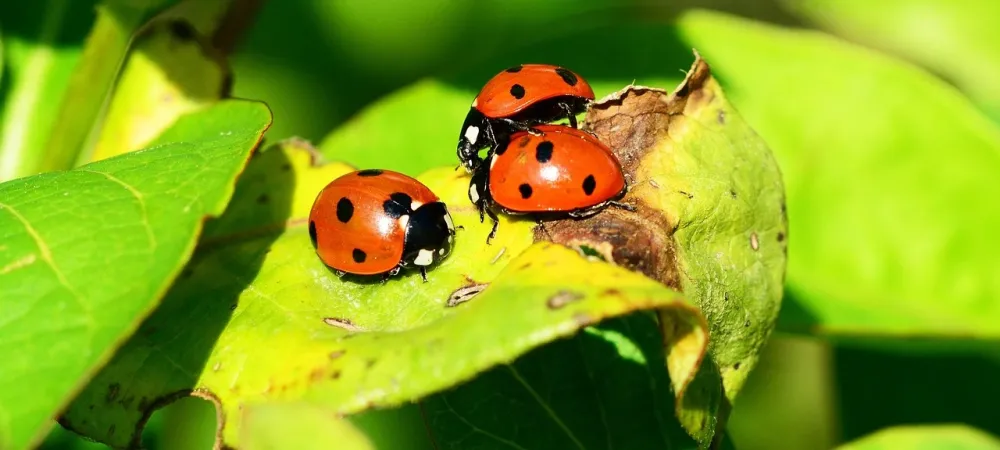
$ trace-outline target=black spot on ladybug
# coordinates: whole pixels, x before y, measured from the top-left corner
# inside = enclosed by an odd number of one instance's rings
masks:
[[[410,206],[412,203],[411,197],[404,193],[398,192],[390,195],[390,199],[385,201],[383,204],[383,208],[386,214],[395,219],[412,212]]]
[[[365,252],[360,249],[356,248],[355,248],[352,253],[352,257],[355,262],[359,264],[364,262],[365,261],[367,256]]]
[[[553,146],[552,142],[547,141],[543,141],[536,146],[536,152],[535,156],[537,161],[540,163],[546,163],[551,160],[554,146]]]
[[[558,68],[554,71],[570,86],[575,86],[578,81],[577,77],[570,71],[564,68]]]
[[[519,65],[518,66],[514,66],[509,68],[505,70],[505,72],[510,73],[517,73],[521,71],[523,66]]]
[[[412,203],[412,199],[407,193],[397,192],[390,195],[390,198],[398,203],[405,206],[409,209],[409,208]]]
[[[357,172],[357,176],[364,177],[372,177],[382,175],[383,171],[379,169],[367,169]]]
[[[523,199],[527,199],[531,197],[533,193],[533,191],[530,185],[526,183],[520,185],[518,189],[519,189],[520,194]]]
[[[347,223],[352,217],[354,212],[354,205],[347,197],[343,197],[338,201],[336,209],[336,213],[338,220],[343,223]]]
[[[517,99],[522,99],[525,95],[525,91],[524,87],[519,84],[514,84],[510,89],[510,94]]]
[[[309,224],[309,233],[312,245],[315,247],[317,246],[317,233],[315,223],[314,221],[310,221]]]
[[[582,187],[586,195],[592,195],[596,188],[596,182],[595,177],[591,174],[586,177],[582,183]]]

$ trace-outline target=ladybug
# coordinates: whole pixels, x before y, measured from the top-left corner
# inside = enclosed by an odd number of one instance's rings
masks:
[[[487,214],[493,221],[493,227],[487,239],[488,243],[495,235],[499,221],[494,210],[513,215],[530,214],[564,214],[574,218],[582,218],[595,214],[610,205],[633,211],[633,206],[617,202],[627,191],[626,179],[619,161],[609,148],[588,132],[561,125],[538,125],[536,134],[524,131],[514,133],[506,146],[498,149],[489,159],[489,164],[481,164],[470,181],[469,198],[479,208],[481,222]]]
[[[364,275],[382,275],[383,282],[400,272],[402,268],[415,266],[419,268],[423,281],[427,282],[426,269],[436,261],[447,257],[454,242],[455,228],[446,206],[432,191],[419,181],[406,175],[388,170],[370,169],[348,173],[332,181],[320,191],[311,209],[308,227],[312,243],[320,259],[340,276],[345,274]]]
[[[486,158],[502,146],[511,133],[518,131],[530,131],[534,125],[567,118],[573,129],[577,127],[576,115],[584,111],[595,97],[591,86],[579,75],[562,67],[543,64],[524,64],[506,69],[489,80],[475,98],[461,130],[457,153],[462,164],[472,174],[480,163],[479,150],[488,146],[490,150]]]

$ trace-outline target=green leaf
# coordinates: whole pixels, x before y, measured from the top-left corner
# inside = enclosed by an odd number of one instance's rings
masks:
[[[5,363],[0,378],[0,448],[25,448],[44,435],[52,417],[66,404],[87,378],[109,359],[117,344],[126,339],[158,302],[191,253],[205,216],[219,215],[232,195],[234,182],[271,120],[267,107],[257,102],[231,101],[181,119],[147,149],[64,172],[48,173],[0,184],[0,310],[5,311],[0,322],[0,359]]]
[[[106,102],[125,59],[134,34],[145,21],[158,9],[174,0],[146,0],[130,1],[108,0],[97,6],[97,19],[86,41],[80,59],[68,81],[68,85],[55,113],[55,120],[44,146],[33,151],[43,150],[42,154],[33,155],[34,164],[24,167],[23,172],[29,174],[68,169],[75,166],[81,154],[88,154],[104,112]]]
[[[920,426],[899,426],[891,427],[837,447],[838,450],[995,450],[1000,449],[1000,439],[977,429],[963,425],[924,425]]]
[[[697,448],[675,417],[669,378],[666,372],[658,369],[665,364],[661,333],[654,315],[632,315],[585,328],[584,332],[536,349],[512,362],[487,371],[468,383],[429,397],[421,402],[428,426],[439,448],[454,449],[483,448],[604,449]]]
[[[1000,225],[1000,209],[993,207],[1000,191],[995,175],[1000,172],[1000,132],[969,101],[939,80],[911,66],[819,33],[779,28],[709,12],[693,12],[680,18],[680,30],[689,42],[710,58],[738,108],[775,151],[788,185],[788,215],[792,225],[787,286],[790,296],[778,325],[785,330],[830,335],[1000,337],[1000,265],[995,263],[1000,243],[992,234]]]
[[[3,28],[3,106],[0,126],[0,182],[35,172],[45,141],[50,135],[58,105],[65,90],[73,69],[80,57],[81,49],[78,41],[82,40],[93,17],[93,1],[51,0],[36,3],[0,2],[0,17],[4,17]]]
[[[339,418],[331,411],[302,402],[290,402],[288,403],[265,403],[248,405],[243,412],[243,425],[241,435],[242,446],[248,450],[278,450],[283,449],[314,450],[327,449],[333,447],[345,450],[376,450],[367,438],[347,421]]]
[[[1000,77],[1000,29],[996,25],[996,18],[1000,16],[1000,2],[944,2],[932,0],[890,0],[875,2],[856,0],[782,0],[786,5],[797,14],[836,34],[866,45],[907,58],[949,79],[970,96],[995,120],[1000,121],[1000,85],[996,82]]]
[[[171,20],[157,19],[136,38],[122,73],[119,78],[92,155],[85,159],[98,160],[130,151],[144,146],[182,115],[202,109],[212,104],[226,94],[229,72],[222,55],[182,17],[172,13]],[[216,4],[229,2],[225,0],[204,3]]]
[[[706,328],[698,311],[675,292],[639,274],[598,261],[591,261],[564,247],[545,243],[532,245],[531,221],[503,219],[500,232],[490,247],[484,242],[491,224],[482,222],[467,199],[468,175],[444,166],[419,177],[449,205],[456,225],[462,225],[453,254],[429,273],[430,283],[421,282],[419,274],[409,273],[384,285],[336,277],[316,258],[304,222],[318,189],[350,167],[336,163],[312,167],[316,154],[302,143],[291,141],[258,154],[238,183],[236,196],[224,215],[207,227],[197,254],[159,308],[69,408],[61,423],[83,434],[114,446],[125,446],[137,439],[138,429],[154,407],[186,394],[211,398],[219,404],[224,422],[219,443],[240,446],[241,408],[258,401],[301,399],[341,414],[400,405],[473,378],[479,372],[514,359],[525,352],[605,319],[641,310],[661,310],[666,329],[667,364],[675,390],[682,398],[707,346]],[[454,294],[485,284],[490,286],[470,300],[457,304]]]

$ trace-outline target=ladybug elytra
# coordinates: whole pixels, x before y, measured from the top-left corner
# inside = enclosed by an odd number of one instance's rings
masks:
[[[382,275],[383,281],[396,274],[403,268],[417,266],[425,283],[427,279],[426,271],[433,263],[447,257],[454,243],[455,227],[445,204],[428,188],[416,179],[400,173],[387,170],[369,169],[345,174],[329,183],[318,195],[311,209],[309,220],[310,237],[320,259],[339,274]]]
[[[473,101],[472,106],[463,124],[460,134],[457,153],[462,165],[472,174],[480,163],[479,150],[485,147],[490,147],[486,159],[502,145],[513,132],[530,131],[534,125],[567,118],[571,127],[576,128],[576,115],[584,111],[594,97],[593,89],[584,79],[574,72],[558,66],[541,64],[524,64],[504,70],[488,81]]]
[[[490,158],[487,164],[480,165],[470,181],[469,198],[479,209],[481,222],[486,214],[494,221],[487,242],[494,237],[499,222],[494,210],[509,214],[564,214],[578,219],[595,214],[608,205],[634,210],[632,206],[617,202],[627,192],[627,183],[619,161],[609,148],[588,132],[561,125],[540,125],[536,127],[538,134],[523,131],[512,134],[506,146],[498,149]]]

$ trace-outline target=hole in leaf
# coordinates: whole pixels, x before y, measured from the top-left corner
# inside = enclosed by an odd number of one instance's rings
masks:
[[[594,248],[590,246],[586,245],[579,245],[579,250],[584,256],[589,257],[594,257],[606,262],[604,255]]]
[[[182,398],[154,412],[142,433],[142,444],[144,448],[212,448],[215,441],[217,422],[215,405],[210,401],[196,397],[182,397]]]

